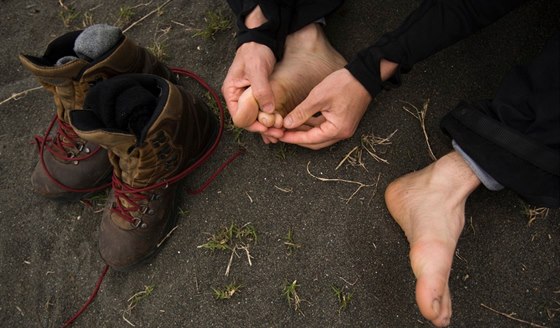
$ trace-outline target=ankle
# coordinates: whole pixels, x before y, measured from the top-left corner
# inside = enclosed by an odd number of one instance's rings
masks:
[[[455,195],[465,199],[480,185],[480,181],[478,178],[460,155],[455,150],[439,159],[429,167],[431,169],[429,177],[430,183],[441,187]]]
[[[325,38],[323,30],[322,25],[318,23],[312,23],[305,26],[292,34],[288,35],[286,42],[293,42],[298,44],[298,46],[312,45],[321,40]]]

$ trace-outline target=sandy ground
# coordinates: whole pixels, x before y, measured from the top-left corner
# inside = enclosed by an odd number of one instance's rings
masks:
[[[384,206],[383,192],[388,183],[404,173],[424,167],[431,162],[418,120],[402,109],[404,101],[420,106],[430,98],[426,126],[431,144],[438,158],[450,150],[450,141],[438,128],[439,119],[461,99],[490,98],[510,66],[530,60],[557,26],[560,4],[555,1],[535,1],[515,11],[492,26],[424,61],[405,77],[403,87],[377,96],[354,137],[322,151],[312,151],[291,146],[266,146],[257,138],[246,133],[241,137],[248,153],[228,167],[206,191],[198,195],[181,197],[180,207],[187,211],[163,250],[149,263],[130,273],[109,272],[95,301],[76,323],[75,327],[128,327],[123,317],[130,296],[152,285],[153,293],[139,302],[126,318],[137,327],[428,327],[414,302],[415,281],[408,264],[406,239]],[[0,105],[0,321],[4,327],[58,327],[78,309],[88,297],[104,265],[97,252],[97,233],[101,214],[80,203],[63,203],[46,200],[32,193],[29,178],[38,158],[31,137],[44,131],[55,110],[50,95],[42,89]],[[450,279],[454,310],[452,327],[522,327],[527,325],[481,307],[481,303],[522,320],[548,327],[560,327],[560,224],[558,211],[550,211],[546,218],[538,218],[529,225],[523,202],[510,191],[495,193],[480,188],[471,196],[466,209],[467,224],[460,239]],[[74,7],[79,16],[66,28],[60,15],[64,11],[58,2],[2,0],[0,26],[2,56],[0,60],[0,100],[6,99],[14,93],[39,86],[35,79],[18,64],[17,53],[41,54],[50,41],[68,31],[82,28],[84,13],[89,12],[96,23],[116,23],[120,6],[135,6],[137,2],[86,1],[64,2]],[[205,26],[205,12],[220,10],[233,20],[225,1],[173,1],[158,15],[152,15],[125,33],[139,44],[150,47],[166,27],[171,30],[158,40],[166,45],[167,63],[197,72],[219,90],[235,50],[234,29],[218,32],[212,40],[192,36]],[[335,46],[348,60],[358,50],[397,25],[417,5],[418,1],[372,1],[350,1],[328,19],[327,33]],[[231,224],[255,226],[259,242],[251,245],[252,267],[241,252],[233,261],[229,278],[224,275],[231,253],[197,249],[212,234]],[[377,148],[389,164],[380,163],[364,155],[365,168],[347,165],[334,170],[343,157],[358,144],[363,133],[384,137],[397,130],[388,146]],[[184,181],[183,190],[195,188],[239,147],[232,132],[226,132],[217,153],[205,165]],[[301,312],[293,311],[282,294],[283,286],[296,279],[299,286]],[[236,282],[242,287],[230,300],[215,300],[212,289]],[[307,174],[306,167],[317,177],[344,179],[379,185],[361,189],[349,200],[357,185],[320,181]],[[334,285],[353,296],[347,308],[339,313],[339,304],[330,286]],[[148,13],[164,1],[156,1],[135,8],[131,23]],[[301,247],[288,256],[284,241],[290,228]]]

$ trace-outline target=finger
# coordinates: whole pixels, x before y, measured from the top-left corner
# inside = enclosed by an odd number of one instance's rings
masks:
[[[256,99],[260,109],[266,113],[273,113],[275,105],[274,102],[274,96],[269,80],[268,81],[269,76],[265,74],[254,74],[250,77],[253,96]]]
[[[339,140],[336,133],[336,129],[330,122],[326,121],[321,125],[317,127],[314,127],[306,131],[296,130],[289,130],[285,132],[283,137],[279,139],[284,142],[296,144],[320,144],[325,143],[331,140]]]
[[[278,140],[282,142],[296,144],[296,145],[310,149],[316,150],[324,148],[329,146],[343,139],[338,138],[333,138],[323,142],[315,143],[307,143],[291,142],[291,137],[285,138],[287,137],[283,137]],[[304,129],[308,129],[307,131],[314,128],[302,126],[300,128]],[[287,131],[285,135],[289,135]]]
[[[284,136],[285,131],[284,129],[268,128],[263,134],[269,137],[275,138],[278,139]]]
[[[267,131],[267,127],[266,127],[258,122],[256,121],[244,129],[250,132],[258,133],[262,133]]]
[[[341,140],[332,140],[327,142],[316,144],[298,144],[298,146],[314,150],[317,150],[330,146],[335,143]]]
[[[303,124],[312,117],[315,113],[319,111],[319,106],[316,105],[315,101],[310,100],[309,96],[301,103],[291,112],[284,118],[284,127],[288,129],[292,129]]]
[[[276,143],[278,142],[278,139],[271,137],[263,135],[261,135],[262,139],[265,144]]]

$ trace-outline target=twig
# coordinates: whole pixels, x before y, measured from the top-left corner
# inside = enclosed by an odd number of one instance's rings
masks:
[[[249,245],[246,245],[242,246],[238,246],[238,248],[244,250],[246,253],[247,259],[250,266],[252,266],[252,262],[251,259],[253,258],[250,254],[249,249]]]
[[[275,188],[283,192],[288,193],[293,192],[292,188],[282,188],[275,185],[274,186]]]
[[[237,255],[236,251],[236,247],[235,246],[232,250],[232,252],[225,272],[225,276],[229,276],[230,269],[233,259],[234,254]]]
[[[375,136],[374,134],[363,135],[361,139],[361,145],[376,161],[385,163],[386,164],[390,164],[387,160],[382,158],[376,154],[375,146],[381,145],[386,146],[391,144],[390,140],[398,130],[395,130],[388,136],[384,138]]]
[[[519,322],[527,324],[533,327],[547,328],[546,327],[546,326],[539,325],[531,322],[516,318],[509,314],[503,313],[491,308],[488,306],[482,303],[480,305],[484,308],[485,308],[495,313],[503,316],[509,319]]]
[[[65,10],[69,10],[69,8],[64,4],[62,0],[58,0],[59,5]]]
[[[342,277],[338,277],[345,282],[347,284],[351,286],[353,286],[357,283],[358,279],[358,277],[354,283],[351,283]]]
[[[253,199],[251,197],[248,192],[245,192],[251,203],[253,203]]]
[[[152,0],[148,1],[150,2],[145,3],[141,3],[131,7],[129,8],[134,9],[144,6],[149,6],[152,2]]]
[[[159,248],[170,236],[178,227],[178,225],[177,225],[171,230],[170,230],[168,234],[158,243],[156,247]]]
[[[1,101],[0,104],[1,105],[11,100],[17,100],[25,96],[29,92],[41,89],[44,87],[40,86],[38,87],[32,88],[16,93],[14,93],[9,97]]]
[[[374,184],[366,184],[356,181],[340,179],[332,178],[322,178],[314,175],[310,172],[309,168],[310,162],[308,162],[307,167],[307,173],[311,176],[320,181],[327,182],[342,182],[347,183],[354,184],[358,185],[358,187],[346,201],[347,205],[349,202],[354,196],[357,192],[363,188],[374,186]]]
[[[138,20],[134,22],[121,32],[125,33],[133,27],[147,18],[155,13],[159,11],[173,0],[167,0],[166,2],[159,6],[158,7],[142,17]]]
[[[416,110],[416,114],[412,113],[409,109],[404,106],[403,105],[403,109],[409,113],[419,121],[421,126],[431,159],[434,161],[438,161],[432,150],[429,140],[426,127],[425,124],[425,120],[428,108],[428,106],[430,99],[428,99],[424,102],[423,107],[423,108],[424,109],[420,110],[415,106],[411,103],[406,101],[400,101],[407,104]]]
[[[346,154],[346,155],[339,163],[335,169],[336,170],[338,170],[339,167],[357,150],[359,146],[355,146],[350,152]]]
[[[371,197],[368,203],[368,206],[376,195],[377,194],[379,179],[380,181],[380,173],[378,173],[378,175],[377,179],[375,183],[375,187]]]

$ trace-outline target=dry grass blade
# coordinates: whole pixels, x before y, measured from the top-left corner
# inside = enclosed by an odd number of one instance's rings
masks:
[[[349,180],[333,178],[322,178],[315,175],[310,172],[309,168],[310,162],[308,162],[307,167],[307,173],[314,178],[320,181],[327,182],[340,182],[359,185],[355,191],[354,191],[350,197],[346,199],[346,203],[348,204],[353,197],[363,188],[366,188],[371,187],[376,185],[374,184],[365,184],[361,182]]]
[[[176,226],[172,228],[162,240],[158,243],[156,247],[159,248],[171,235],[179,226],[177,224]]]
[[[127,316],[130,317],[132,311],[139,303],[141,301],[150,296],[153,291],[154,287],[155,286],[145,286],[144,290],[136,293],[130,297],[127,301],[128,302],[129,302],[127,307],[123,312],[122,317],[125,322],[132,326],[136,326],[128,319],[127,320]]]
[[[361,137],[361,141],[359,146],[355,146],[352,150],[349,151],[339,163],[335,169],[336,171],[346,162],[353,166],[357,166],[362,167],[366,171],[368,171],[363,160],[363,155],[364,151],[372,157],[375,161],[384,163],[389,164],[387,160],[378,155],[380,153],[377,149],[378,146],[387,146],[391,144],[390,140],[393,136],[398,130],[394,130],[389,136],[385,137],[380,137],[376,136],[372,133],[368,134],[363,134]]]
[[[304,300],[300,298],[300,297],[298,293],[298,289],[300,285],[297,284],[297,280],[295,280],[291,283],[286,283],[283,289],[283,294],[286,298],[289,305],[295,311],[301,314],[303,314],[303,313],[300,308],[301,302]]]
[[[38,90],[44,88],[41,86],[37,87],[36,87],[25,90],[20,92],[14,93],[9,97],[1,101],[0,104],[1,105],[11,100],[18,100],[23,97],[27,95],[27,93],[31,92],[32,91]]]
[[[510,314],[507,314],[496,310],[482,303],[480,305],[484,308],[485,308],[495,313],[503,316],[509,319],[522,323],[527,324],[533,327],[546,328],[546,326],[544,326],[514,317],[514,313]]]
[[[530,205],[523,204],[524,210],[524,214],[526,215],[528,219],[528,224],[526,225],[530,226],[538,219],[543,219],[547,217],[549,212],[549,208],[532,206]]]
[[[398,130],[395,130],[388,136],[384,138],[376,136],[372,134],[368,134],[362,135],[361,140],[361,145],[364,150],[373,158],[378,162],[382,162],[389,165],[388,161],[380,157],[377,153],[376,146],[387,146],[391,144],[390,140]]]
[[[211,250],[230,251],[230,257],[226,268],[225,275],[228,276],[233,262],[234,256],[241,257],[237,254],[237,250],[241,250],[245,252],[249,265],[252,266],[252,261],[253,257],[250,253],[250,248],[251,244],[255,244],[257,241],[257,233],[255,228],[249,223],[247,223],[240,227],[232,223],[229,227],[225,228],[210,236],[205,244],[197,246],[197,248],[203,248]]]
[[[367,171],[363,162],[362,159],[360,146],[355,146],[351,151],[346,154],[344,158],[340,161],[335,170],[338,170],[342,165],[343,164],[348,161],[352,166],[360,166],[364,168]]]
[[[133,27],[152,15],[156,13],[161,12],[162,9],[169,4],[172,0],[167,0],[167,1],[160,5],[156,8],[136,21],[131,24],[125,29],[121,32],[125,33]]]
[[[403,109],[417,119],[420,123],[423,133],[428,149],[429,155],[433,161],[438,161],[432,150],[426,128],[425,124],[425,120],[427,112],[430,99],[427,99],[423,105],[422,110],[419,110],[416,106],[409,102],[405,101],[400,101],[412,107],[416,111],[413,113],[410,109],[403,105]]]
[[[222,289],[220,289],[212,288],[214,293],[215,298],[219,300],[224,300],[232,298],[235,294],[239,292],[241,285],[236,283],[230,283]]]

